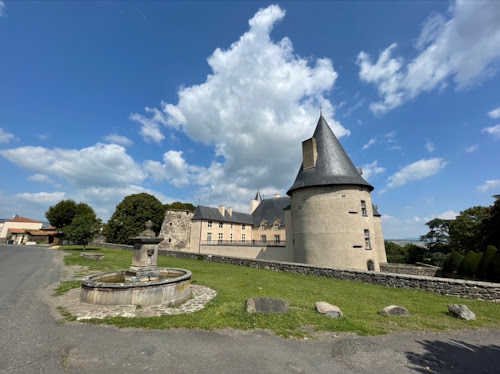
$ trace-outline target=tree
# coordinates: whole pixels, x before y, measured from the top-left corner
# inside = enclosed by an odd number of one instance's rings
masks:
[[[494,256],[489,265],[487,271],[487,280],[494,282],[500,282],[500,251],[497,251]]]
[[[94,213],[89,213],[85,214],[79,214],[74,218],[69,226],[66,226],[64,230],[65,238],[69,241],[80,244],[84,246],[83,250],[85,250],[88,243],[92,241],[92,240],[99,231],[101,227],[101,221],[96,217]]]
[[[495,247],[490,245],[486,249],[480,261],[478,266],[477,277],[481,279],[486,279],[487,275],[487,270],[497,251]]]
[[[164,204],[165,210],[170,209],[179,209],[186,210],[194,212],[195,208],[195,207],[193,204],[189,203],[184,203],[177,201],[170,204]]]
[[[479,262],[484,253],[477,253],[473,251],[469,251],[462,260],[458,268],[457,273],[463,276],[472,277],[476,274]]]
[[[408,263],[408,252],[406,248],[392,242],[385,242],[385,247],[387,258],[387,262],[390,263]]]
[[[485,244],[494,246],[500,249],[500,195],[494,195],[495,201],[492,207],[491,206],[489,217],[486,218],[483,223],[484,236]]]
[[[52,226],[56,227],[56,229],[64,231],[65,227],[70,225],[75,217],[75,216],[80,215],[85,215],[90,214],[95,216],[93,209],[88,205],[84,203],[77,204],[74,200],[63,200],[54,206],[50,206],[45,215],[49,222]]]
[[[145,225],[146,221],[150,220],[154,223],[152,230],[157,234],[161,228],[165,213],[165,209],[161,202],[155,197],[146,193],[141,193],[125,197],[117,206],[115,211],[108,222],[106,230],[107,237],[107,241],[111,243],[124,244],[128,244],[131,237],[136,236],[145,229]]]
[[[457,271],[464,257],[463,255],[458,252],[454,251],[449,255],[447,260],[444,266],[444,272],[448,273],[452,273]]]
[[[449,233],[450,227],[450,220],[436,218],[426,223],[429,228],[429,232],[427,234],[420,237],[420,240],[426,243],[426,248],[431,252],[439,252],[446,253],[450,252],[450,237]]]
[[[456,218],[456,219],[450,222],[450,228],[449,232],[450,236],[450,245],[453,249],[464,253],[471,250],[477,252],[481,251],[485,247],[485,242],[483,226],[483,221],[490,216],[491,207],[475,206],[462,211]]]

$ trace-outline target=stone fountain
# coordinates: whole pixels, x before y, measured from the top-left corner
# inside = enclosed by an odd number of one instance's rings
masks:
[[[152,221],[147,221],[145,230],[136,237],[131,238],[134,244],[132,264],[129,269],[93,275],[82,280],[82,287],[79,300],[84,303],[104,305],[139,305],[144,306],[164,304],[170,306],[182,303],[190,298],[190,286],[192,274],[189,270],[170,268],[158,268],[157,264],[158,250],[158,243],[164,239],[156,237],[152,229]]]

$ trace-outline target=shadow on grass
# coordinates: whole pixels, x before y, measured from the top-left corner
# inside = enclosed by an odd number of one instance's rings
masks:
[[[427,352],[420,354],[409,352],[405,353],[410,363],[416,366],[412,368],[417,372],[422,373],[458,373],[475,374],[498,373],[500,365],[500,346],[496,345],[475,345],[466,343],[462,341],[454,340],[449,342],[431,341],[427,341],[419,342]]]
[[[59,249],[61,249],[65,251],[82,251],[83,253],[83,247],[81,246],[64,246]],[[100,251],[103,249],[96,247],[87,247],[84,252],[89,251]]]

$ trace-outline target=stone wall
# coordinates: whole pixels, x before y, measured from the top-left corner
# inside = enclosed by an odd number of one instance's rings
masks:
[[[455,296],[465,298],[500,302],[500,283],[492,283],[433,277],[353,270],[347,270],[333,269],[324,267],[273,261],[257,260],[182,252],[166,251],[159,251],[158,255],[181,258],[201,260],[209,262],[222,263],[257,268],[323,277],[354,281],[404,289],[425,291],[441,295]],[[115,249],[132,250],[133,246],[120,245],[105,243],[98,246]]]
[[[404,264],[384,263],[380,265],[380,271],[386,273],[413,275],[432,277],[435,277],[439,271],[439,267],[433,266],[421,266]]]
[[[182,251],[190,251],[191,220],[194,215],[194,213],[190,211],[173,209],[165,211],[165,215],[159,235],[159,237],[164,239],[159,245],[159,249],[163,250]]]

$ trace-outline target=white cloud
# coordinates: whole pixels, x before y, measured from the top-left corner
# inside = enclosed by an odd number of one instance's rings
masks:
[[[156,182],[160,182],[164,180],[168,180],[173,185],[179,188],[189,184],[189,176],[190,168],[182,156],[183,152],[171,150],[164,154],[163,159],[164,163],[149,160],[144,163],[144,169]]]
[[[394,43],[380,53],[378,60],[374,63],[369,55],[363,51],[359,53],[357,63],[360,68],[359,76],[362,81],[376,85],[383,100],[370,105],[371,110],[377,114],[385,113],[424,92],[446,88],[448,78],[453,77],[457,89],[464,89],[495,73],[499,65],[494,63],[500,58],[500,1],[477,1],[457,0],[450,10],[451,15],[448,19],[438,14],[431,15],[425,23],[415,45],[420,53],[412,60],[407,61],[402,57],[392,57],[392,53],[398,44]]]
[[[0,144],[3,143],[8,143],[15,139],[16,139],[15,135],[7,132],[1,128],[0,129]],[[1,7],[0,9],[1,11]]]
[[[481,130],[482,133],[486,133],[490,135],[496,140],[500,140],[500,124],[498,124],[498,125],[490,127],[485,128]]]
[[[338,138],[349,133],[341,124],[333,119],[334,107],[324,96],[333,88],[337,75],[330,60],[325,58],[314,59],[297,56],[294,52],[292,42],[286,37],[276,42],[271,39],[270,33],[275,23],[283,19],[286,13],[278,6],[272,5],[259,11],[249,21],[250,29],[227,49],[217,48],[207,60],[212,72],[203,83],[178,89],[178,104],[162,103],[162,109],[166,118],[156,115],[159,119],[149,118],[139,115],[133,115],[150,130],[156,131],[153,138],[163,140],[162,128],[167,127],[185,132],[191,140],[214,146],[216,156],[223,156],[224,162],[213,162],[209,168],[201,168],[195,165],[187,165],[188,177],[198,184],[210,174],[212,178],[203,193],[217,194],[221,189],[222,181],[234,183],[231,194],[239,194],[240,199],[246,199],[247,189],[254,192],[258,187],[282,190],[290,186],[300,165],[300,142],[311,136],[319,116],[319,103],[323,108],[323,114]],[[150,170],[164,168],[163,163],[152,161],[145,166]],[[212,174],[222,174],[221,179],[214,180]],[[183,164],[181,169],[184,173],[187,167]]]
[[[104,137],[105,142],[106,141],[112,143],[121,145],[126,147],[134,145],[133,144],[133,142],[129,139],[127,137],[115,134],[110,134]]]
[[[45,183],[54,183],[54,181],[46,175],[42,174],[35,174],[27,178],[28,180],[33,181]]]
[[[368,149],[372,145],[376,143],[376,138],[371,138],[362,148],[362,150]]]
[[[434,142],[433,144],[431,141],[427,140],[425,146],[428,152],[430,153],[434,152],[435,148]]]
[[[470,153],[476,151],[479,147],[479,145],[477,144],[475,144],[470,146],[466,148],[465,147],[465,151]]]
[[[66,192],[54,192],[50,193],[46,192],[40,192],[38,193],[24,193],[16,194],[16,197],[26,200],[32,203],[42,204],[46,205],[55,204],[62,200],[66,198]]]
[[[490,118],[495,119],[500,118],[500,107],[498,108],[497,108],[489,112],[488,115]]]
[[[152,114],[152,117],[146,117],[140,114],[134,113],[130,115],[130,119],[137,122],[141,123],[141,128],[140,133],[146,142],[153,142],[160,143],[165,137],[161,132],[161,125],[165,126],[171,124],[171,120],[170,122],[161,111],[156,108],[152,108],[146,107],[145,111]]]
[[[69,149],[50,149],[30,146],[0,151],[0,154],[18,166],[36,173],[40,170],[40,165],[43,165],[45,174],[57,176],[66,180],[77,187],[126,185],[132,183],[140,183],[147,177],[142,170],[126,152],[124,147],[114,144],[106,144],[98,143],[94,146],[79,150]]]
[[[437,215],[436,214],[436,218],[450,220],[456,219],[455,218],[460,214],[452,210],[447,210],[449,211],[446,211]],[[430,221],[432,218],[431,219],[427,219],[426,221]]]
[[[4,16],[6,15],[5,10],[6,7],[4,1],[2,1],[0,0],[0,17]]]
[[[500,180],[488,180],[483,184],[479,186],[476,187],[476,190],[480,192],[487,192],[491,189],[499,189],[500,191]]]
[[[363,175],[362,175],[365,180],[368,180],[371,176],[379,174],[385,172],[385,168],[381,167],[378,166],[378,161],[376,160],[372,162],[373,163],[363,165],[361,168],[363,172]]]
[[[392,188],[404,185],[410,181],[423,179],[431,176],[437,173],[446,166],[447,162],[440,158],[434,158],[432,159],[423,159],[408,165],[402,169],[398,172],[388,178],[388,184],[386,188]]]

